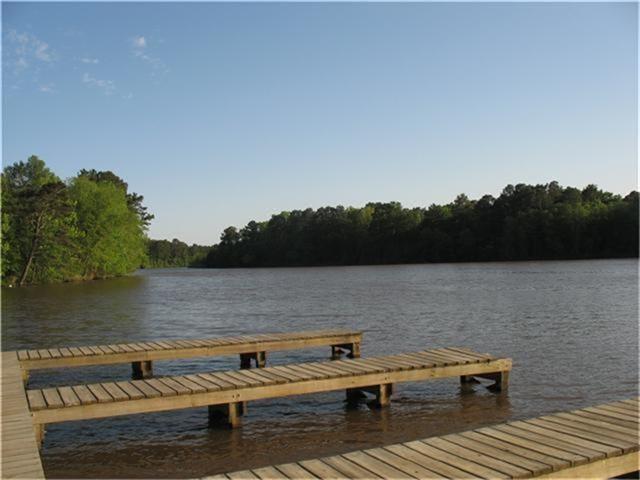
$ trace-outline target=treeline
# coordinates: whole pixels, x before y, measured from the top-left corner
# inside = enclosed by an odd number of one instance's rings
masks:
[[[565,259],[638,256],[638,192],[634,191],[623,198],[590,185],[581,190],[573,187],[562,188],[556,181],[545,185],[507,185],[498,198],[488,195],[473,201],[462,193],[452,203],[424,208],[403,208],[400,203],[369,203],[363,208],[329,207],[283,212],[264,222],[251,221],[243,228],[228,227],[222,235],[220,243],[212,248],[204,263],[209,267],[311,266],[438,262]]]
[[[171,241],[165,240],[149,240],[148,245],[148,260],[145,266],[151,268],[188,267],[204,266],[206,258],[211,248],[210,246],[203,246],[195,244],[189,245],[177,239]]]
[[[74,177],[64,182],[48,168],[43,160],[33,155],[25,162],[19,162],[4,168],[2,174],[2,234],[1,267],[3,284],[14,285],[100,278],[128,274],[145,263],[147,247],[146,231],[153,217],[142,203],[144,197],[129,192],[127,183],[110,171],[82,170]]]

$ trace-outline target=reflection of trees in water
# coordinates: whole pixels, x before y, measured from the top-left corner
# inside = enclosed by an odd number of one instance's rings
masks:
[[[143,276],[131,276],[88,282],[45,285],[16,289],[2,288],[2,350],[24,348],[38,348],[79,344],[97,344],[119,343],[140,337],[142,324],[147,315],[147,302],[145,302],[145,288],[148,280]]]

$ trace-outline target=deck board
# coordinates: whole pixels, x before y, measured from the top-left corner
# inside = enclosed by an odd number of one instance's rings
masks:
[[[0,456],[0,478],[45,478],[40,457],[34,428],[22,380],[22,373],[19,362],[19,357],[16,352],[2,352],[0,369],[1,373],[0,386],[2,405]],[[45,400],[41,393],[33,398],[44,404]],[[21,357],[29,356],[24,351]]]
[[[285,472],[291,478],[303,468],[318,478],[328,479],[403,478],[611,478],[640,469],[640,442],[637,435],[626,436],[615,446],[610,445],[609,427],[620,427],[612,416],[610,421],[598,419],[599,430],[586,430],[589,436],[588,441],[583,435],[584,430],[559,432],[545,429],[539,421],[543,419],[573,417],[582,412],[595,409],[607,411],[609,407],[624,408],[614,404],[601,405],[522,421],[517,421],[439,437],[434,437],[376,448],[350,452],[318,459],[309,459],[283,465],[276,465],[206,477],[206,480],[217,478],[249,479],[257,477],[269,479],[269,471]],[[637,399],[623,401],[632,413],[638,409]]]
[[[145,380],[136,380],[120,385],[112,382],[66,387],[28,390],[34,422],[41,424],[197,407],[249,401],[287,396],[360,388],[372,393],[376,392],[375,388],[387,384],[428,380],[440,378],[507,372],[511,369],[511,359],[497,358],[488,362],[470,363],[463,359],[459,363],[446,366],[433,366],[429,363],[407,363],[393,360],[391,355],[364,359],[355,359],[269,367],[259,369],[201,373],[194,376],[159,377]],[[45,398],[46,404],[39,400],[39,394]],[[126,390],[133,390],[133,397]]]
[[[90,346],[67,346],[35,350],[21,350],[16,353],[22,367],[25,371],[48,368],[60,368],[160,360],[165,360],[260,352],[267,352],[337,345],[361,344],[363,332],[348,330],[337,330],[331,329],[287,334],[279,333],[203,339],[155,340],[128,343]]]

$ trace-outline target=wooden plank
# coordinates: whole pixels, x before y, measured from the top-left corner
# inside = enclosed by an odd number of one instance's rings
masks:
[[[38,352],[40,358],[45,359],[51,358],[51,355],[47,349],[39,349]]]
[[[162,397],[169,396],[175,396],[178,392],[161,382],[157,379],[147,379],[142,381],[152,387],[159,392],[160,392]]]
[[[524,428],[520,428],[511,424],[493,426],[497,430],[516,436],[528,441],[534,442],[541,446],[543,445],[579,457],[574,460],[576,464],[597,459],[605,458],[605,454],[601,452],[588,447],[580,446],[574,443],[569,443],[563,440],[559,440],[558,437],[549,432],[549,434],[543,435]]]
[[[125,392],[128,396],[132,400],[145,398],[145,394],[141,391],[135,386],[131,383],[126,381],[116,382],[116,385]]]
[[[403,457],[395,454],[388,450],[382,448],[366,449],[364,452],[369,455],[401,472],[406,476],[407,475],[411,477],[420,479],[425,478],[434,478],[438,476],[436,473],[431,470],[427,469],[421,465]]]
[[[438,448],[428,443],[431,439],[425,439],[425,441],[416,441],[405,443],[405,446],[434,459],[444,462],[457,468],[465,471],[477,477],[484,478],[507,478],[507,475],[487,467],[449,453]]]
[[[479,465],[483,467],[496,472],[500,475],[504,475],[507,478],[522,478],[530,475],[530,472],[526,470],[503,461],[469,449],[460,446],[443,438],[432,438],[424,440],[424,442],[443,451]]]
[[[88,384],[87,387],[96,398],[98,401],[98,403],[107,403],[115,401],[104,388],[101,384]]]
[[[441,461],[423,454],[402,444],[397,444],[384,447],[383,448],[403,458],[405,458],[435,473],[435,477],[453,478],[458,479],[479,478],[465,471]]]
[[[246,480],[259,479],[259,477],[254,474],[249,470],[242,470],[244,471],[234,472],[229,474],[225,477],[219,477],[222,478],[228,478],[232,480]],[[208,478],[210,477],[205,477]]]
[[[273,467],[265,467],[261,468],[252,470],[252,473],[259,477],[261,479],[267,480],[288,479],[288,477]]]
[[[190,380],[206,389],[209,392],[220,390],[220,386],[203,378],[196,375],[186,375],[185,378]]]
[[[115,383],[111,382],[101,383],[101,385],[108,394],[116,401],[121,401],[130,399],[129,395]]]
[[[236,388],[236,385],[227,381],[217,377],[210,374],[203,373],[201,374],[197,374],[197,376],[218,386],[220,390],[231,390]]]
[[[287,477],[293,479],[314,479],[318,478],[299,465],[294,463],[289,463],[287,464],[283,464],[276,467],[279,471]]]
[[[142,393],[144,394],[147,399],[156,398],[162,396],[162,392],[144,380],[134,380],[129,382]]]
[[[58,358],[62,357],[62,354],[59,349],[52,348],[48,350],[51,356],[51,358]]]
[[[632,416],[627,414],[622,414],[618,412],[608,409],[600,407],[591,407],[583,409],[588,412],[598,413],[606,416],[622,420],[629,422],[638,423],[636,419]]]
[[[597,443],[615,448],[627,452],[633,444],[629,439],[622,440],[615,438],[609,434],[607,435],[586,431],[582,429],[570,427],[554,422],[550,422],[539,419],[533,419],[527,422],[556,432],[565,433],[587,440],[593,440]],[[618,455],[622,452],[618,451]]]
[[[507,454],[514,454],[534,462],[546,465],[553,471],[569,467],[571,464],[567,461],[513,444],[473,431],[467,431],[459,434],[460,436],[471,439],[479,443],[484,444],[497,449]]]
[[[190,380],[182,376],[172,377],[172,379],[179,383],[191,391],[196,393],[200,393],[208,391],[205,387],[201,386],[200,384]]]
[[[510,451],[506,451],[458,434],[454,435],[448,435],[441,438],[447,441],[453,443],[460,447],[494,459],[503,460],[514,466],[517,466],[518,471],[514,471],[513,476],[519,478],[551,472],[552,468],[550,465],[527,458],[516,454]]]
[[[227,375],[226,372],[218,372],[214,373],[209,373],[208,375],[215,378],[231,384],[237,388],[239,387],[244,388],[250,386],[248,382],[240,380],[234,377]]]
[[[64,387],[58,387],[58,391],[63,402],[65,406],[76,406],[81,404],[80,400],[71,387],[66,386]]]
[[[635,435],[637,438],[638,430],[627,426],[622,426],[608,422],[603,421],[599,419],[594,419],[587,416],[583,416],[572,413],[558,413],[553,415],[554,418],[559,418],[571,420],[589,425],[591,425],[609,430],[631,434]]]
[[[589,418],[608,423],[608,424],[617,425],[636,430],[638,426],[633,422],[619,419],[600,414],[587,411],[583,410],[574,410],[569,413],[577,416]]]
[[[98,402],[98,400],[88,388],[84,385],[79,385],[71,387],[78,397],[83,405],[87,405],[94,404]]]
[[[157,379],[157,380],[175,391],[179,395],[190,394],[191,392],[190,388],[187,387],[176,381],[170,377],[161,377]]]
[[[323,462],[340,472],[343,478],[356,479],[384,478],[382,475],[363,468],[356,464],[341,456],[335,456],[333,457],[327,457],[322,459]]]
[[[38,410],[42,409],[47,408],[47,404],[45,398],[40,390],[27,390],[27,394],[30,410]]]
[[[589,431],[600,434],[606,437],[611,437],[620,439],[628,442],[632,444],[638,442],[638,430],[634,430],[602,422],[597,422],[577,416],[571,416],[567,414],[555,414],[557,415],[540,417],[539,420],[543,420]]]
[[[477,432],[487,436],[492,437],[505,442],[511,444],[564,461],[569,462],[570,466],[578,465],[587,463],[589,457],[570,452],[566,450],[553,447],[546,443],[541,443],[529,437],[525,438],[518,435],[514,435],[509,431],[504,431],[498,426],[493,426],[495,427],[478,429]]]
[[[311,460],[304,460],[299,462],[300,465],[318,478],[325,480],[342,478],[343,475],[334,468],[318,459]]]
[[[41,391],[46,401],[48,408],[60,408],[64,406],[64,404],[56,388],[46,388]]]
[[[228,371],[224,373],[226,375],[251,386],[261,386],[265,384],[265,380],[260,380],[248,375],[241,371],[236,372]]]

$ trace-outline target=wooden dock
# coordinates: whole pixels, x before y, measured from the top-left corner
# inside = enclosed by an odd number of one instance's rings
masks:
[[[27,401],[23,384],[21,371],[16,353],[17,352],[2,352],[0,370],[1,368],[1,409],[2,413],[1,422],[1,443],[0,478],[44,478],[44,474],[33,424]]]
[[[544,416],[529,420],[512,422],[465,432],[359,451],[333,456],[206,477],[208,480],[231,479],[381,479],[474,478],[492,479],[543,478],[605,479],[637,471],[640,467],[639,415],[638,398],[588,408]]]
[[[41,349],[19,350],[17,354],[26,379],[30,370],[52,368],[60,368],[123,363],[132,363],[134,378],[146,378],[152,376],[152,361],[239,354],[241,368],[250,368],[252,359],[259,368],[265,366],[267,352],[327,346],[331,346],[334,356],[338,350],[346,350],[350,358],[359,357],[363,332],[346,330],[322,330],[291,333],[278,333],[204,339],[166,340],[91,346],[67,347]]]
[[[27,395],[34,423],[42,438],[44,425],[51,423],[209,406],[210,420],[218,421],[221,414],[227,426],[236,427],[240,425],[240,418],[245,402],[280,397],[340,390],[345,390],[349,399],[354,400],[365,392],[373,394],[378,405],[385,406],[389,404],[394,383],[429,380],[448,377],[461,377],[465,382],[470,376],[488,378],[494,381],[496,390],[506,389],[511,368],[511,359],[499,358],[465,349],[444,348],[397,355],[294,364],[252,370],[220,371],[189,375],[28,390]]]

